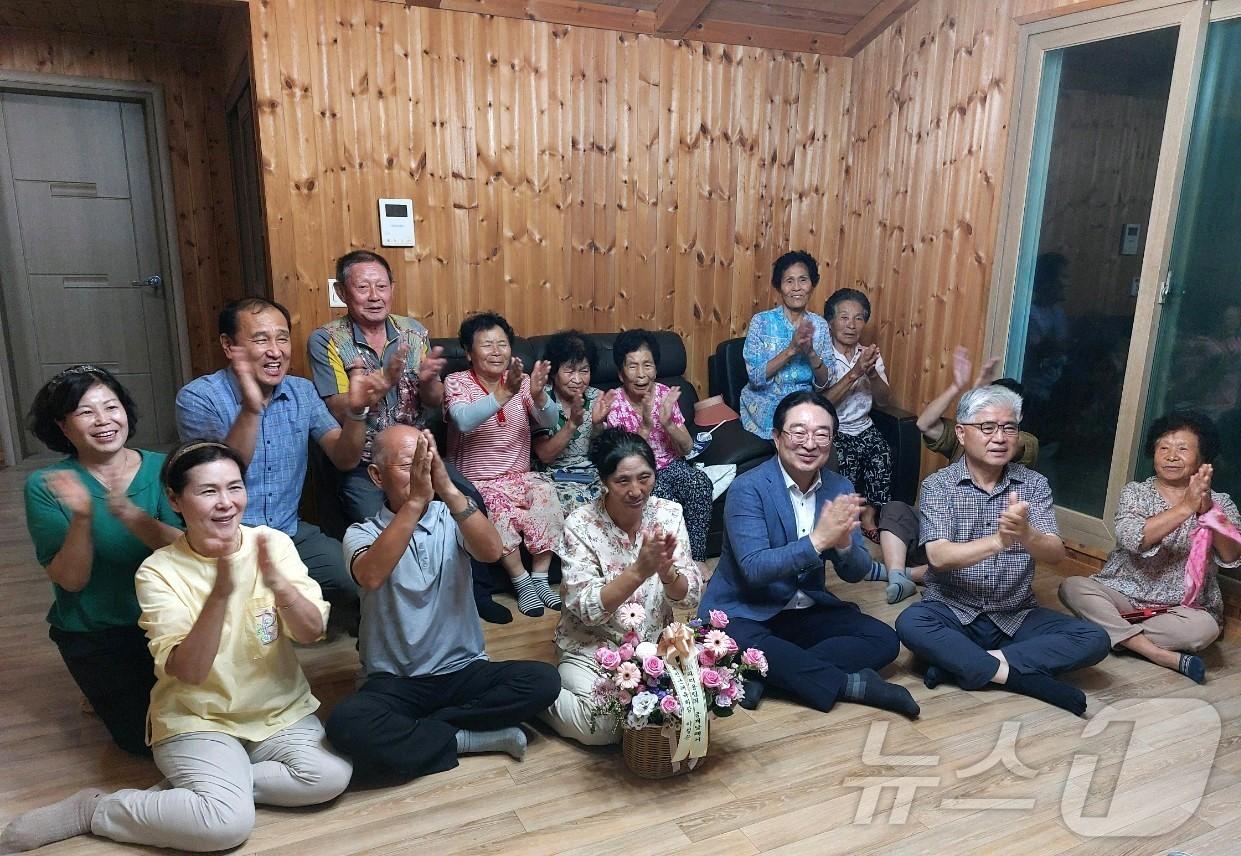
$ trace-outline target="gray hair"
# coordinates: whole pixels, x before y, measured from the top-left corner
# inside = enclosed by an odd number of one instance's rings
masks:
[[[1016,421],[1020,422],[1022,415],[1022,397],[1015,392],[998,384],[974,388],[965,393],[959,401],[955,419],[959,423],[969,423],[974,421],[978,413],[989,408],[1011,409]]]

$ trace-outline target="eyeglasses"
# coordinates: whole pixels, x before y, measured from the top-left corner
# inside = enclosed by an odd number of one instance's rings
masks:
[[[985,436],[992,436],[998,428],[1004,435],[1009,437],[1016,436],[1019,432],[1019,424],[1014,422],[999,423],[994,421],[985,421],[976,423],[958,423],[966,426],[975,427]]]
[[[794,443],[798,445],[805,444],[812,436],[816,445],[825,446],[831,443],[833,436],[832,431],[825,429],[816,430],[812,432],[799,427],[789,430],[781,429],[781,433],[785,435]]]

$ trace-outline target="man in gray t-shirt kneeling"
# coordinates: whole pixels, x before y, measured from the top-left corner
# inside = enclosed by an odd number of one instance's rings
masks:
[[[527,742],[518,724],[550,706],[560,691],[558,671],[549,664],[532,661],[490,662],[472,592],[470,557],[486,562],[496,562],[502,550],[500,537],[488,518],[451,481],[429,432],[398,424],[376,436],[370,473],[386,500],[375,516],[351,526],[344,536],[345,562],[361,590],[360,655],[367,679],[358,692],[338,705],[327,722],[327,733],[334,746],[352,757],[357,768],[384,771],[410,778],[454,768],[460,753],[502,751],[521,759]]]

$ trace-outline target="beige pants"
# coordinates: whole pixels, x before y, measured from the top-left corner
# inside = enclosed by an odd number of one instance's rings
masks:
[[[613,744],[619,742],[620,734],[613,717],[602,717],[594,721],[593,732],[591,712],[593,687],[600,674],[592,657],[584,654],[563,653],[558,668],[561,681],[561,688],[558,699],[539,717],[561,736],[575,740],[585,745],[598,746]]]
[[[1125,640],[1142,633],[1154,644],[1165,650],[1187,652],[1200,651],[1212,643],[1220,634],[1220,628],[1211,615],[1204,610],[1180,606],[1136,624],[1132,624],[1121,617],[1121,613],[1135,610],[1140,607],[1123,594],[1091,577],[1073,576],[1065,579],[1059,589],[1059,596],[1063,604],[1079,617],[1097,624],[1107,632],[1113,647]]]
[[[90,826],[93,834],[116,841],[189,851],[214,851],[237,847],[248,838],[255,822],[255,803],[283,806],[305,806],[325,802],[339,796],[351,779],[352,765],[328,746],[323,727],[312,714],[263,741],[245,742],[226,734],[207,732],[181,734],[153,746],[154,761],[167,779],[148,790],[125,789],[105,796],[98,801]]]

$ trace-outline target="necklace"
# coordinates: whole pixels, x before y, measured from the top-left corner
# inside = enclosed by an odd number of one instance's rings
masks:
[[[123,480],[129,470],[129,465],[132,459],[130,455],[136,453],[129,449],[121,449],[121,459],[120,470],[118,474],[114,474],[111,478],[106,478],[97,470],[80,461],[81,466],[98,482],[103,486],[108,494],[112,494],[114,490],[114,483]]]

